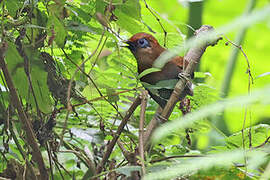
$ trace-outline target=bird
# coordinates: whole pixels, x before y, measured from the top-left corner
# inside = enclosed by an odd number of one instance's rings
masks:
[[[184,67],[188,66],[188,62],[184,62],[184,58],[180,56],[175,56],[168,61],[159,71],[152,72],[144,76],[140,77],[140,81],[141,81],[144,87],[148,92],[151,97],[159,106],[163,108],[166,106],[167,102],[171,95],[176,84],[180,77],[179,74],[183,73]],[[135,34],[126,41],[124,42],[128,45],[124,47],[129,49],[135,58],[137,62],[138,73],[140,74],[147,69],[152,68],[154,63],[163,52],[168,50],[162,47],[156,39],[150,34],[144,32],[140,32]],[[191,87],[192,84],[189,80],[182,94],[179,96],[179,101],[183,99],[187,95],[193,96],[193,91]],[[193,78],[195,74],[191,74],[191,78]],[[172,83],[170,87],[168,87],[168,83]],[[165,86],[162,86],[162,83],[165,84]]]

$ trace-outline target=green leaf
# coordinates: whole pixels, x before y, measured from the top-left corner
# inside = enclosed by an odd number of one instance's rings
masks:
[[[139,166],[126,166],[118,168],[115,170],[121,174],[125,174],[127,176],[131,176],[131,173],[134,171],[141,171],[141,167]]]
[[[241,107],[244,105],[250,105],[250,104],[255,102],[270,103],[269,101],[270,97],[270,87],[267,87],[262,90],[255,92],[251,95],[242,96],[235,98],[231,99],[227,99],[204,107],[192,113],[188,114],[183,117],[167,123],[160,127],[154,132],[153,139],[156,142],[160,141],[160,139],[168,135],[178,129],[185,128],[189,126],[193,123],[197,121],[207,117],[211,115],[214,115],[224,110],[225,109],[235,107]]]
[[[18,91],[19,95],[25,98],[26,96],[27,98],[28,90],[28,82],[27,77],[24,70],[24,61],[23,59],[18,52],[15,45],[13,43],[9,42],[8,43],[8,49],[6,53],[6,60],[8,68],[9,71],[12,77],[13,82],[15,86]]]
[[[20,6],[20,2],[17,0],[7,0],[9,1],[5,1],[7,9],[11,16],[14,17],[16,16],[16,13]]]
[[[139,74],[138,79],[142,78],[144,76],[153,72],[157,72],[162,70],[158,68],[150,68],[143,71],[143,72]]]
[[[30,63],[30,72],[31,80],[35,96],[36,99],[39,107],[42,112],[47,113],[51,112],[52,102],[51,103],[50,93],[49,89],[47,85],[47,73],[45,70],[43,62],[41,61],[39,55],[41,54],[37,51],[35,51],[31,49],[25,49],[26,54],[29,59]],[[35,102],[34,98],[31,94],[31,102],[34,108]]]
[[[49,17],[48,24],[48,29],[52,29],[53,28],[55,32],[55,41],[58,46],[58,47],[62,48],[64,47],[67,34],[67,32],[62,22],[60,22],[58,18],[54,15],[53,15]]]
[[[111,88],[106,88],[106,90],[108,97],[109,102],[118,102],[120,98],[119,99],[119,95],[112,95],[116,93],[115,89]]]
[[[266,153],[262,151],[254,151],[244,152],[240,150],[236,151],[234,151],[216,154],[214,154],[208,155],[204,157],[200,157],[186,160],[187,161],[181,161],[161,170],[158,172],[149,173],[142,179],[144,180],[169,179],[173,179],[176,177],[183,175],[188,175],[191,173],[195,173],[197,172],[195,171],[208,169],[216,166],[221,167],[228,167],[232,166],[232,164],[243,159],[245,155],[253,160],[257,160],[257,165],[263,163],[266,159]]]
[[[141,82],[145,88],[149,89],[150,91],[153,90],[157,90],[162,88],[169,89],[174,89],[176,84],[177,84],[178,80],[179,79],[171,79],[169,80],[164,80],[160,81],[154,85],[148,83],[142,82]]]
[[[168,79],[170,80],[166,80],[158,81],[160,82],[156,83],[155,88],[161,89],[159,88],[174,89],[175,87],[175,86],[179,80],[177,79]]]
[[[175,57],[177,55],[172,52],[167,50],[168,51],[164,51],[155,61],[153,65],[153,67],[157,68],[161,68],[159,69],[163,68],[164,65],[171,60],[171,58]]]
[[[47,14],[43,11],[41,11],[38,9],[36,9],[37,19],[37,25],[42,27],[46,27],[48,19],[48,18]]]
[[[96,12],[99,12],[103,14],[105,10],[105,6],[107,5],[104,1],[98,0],[96,0]]]
[[[30,75],[32,84],[34,91],[35,96],[39,107],[41,111],[48,114],[51,110],[52,102],[51,104],[50,94],[47,85],[47,72],[44,70],[43,65],[39,59],[39,55],[38,51],[34,52],[28,49],[26,50],[26,54],[29,59],[30,69]],[[31,92],[29,87],[29,83],[24,69],[24,60],[19,54],[14,44],[9,42],[9,47],[7,51],[6,58],[9,72],[11,73],[12,79],[17,89],[20,96],[25,99],[32,104],[32,107],[36,107],[35,100]]]
[[[75,128],[74,127],[70,129],[72,134],[76,135],[75,136],[85,140],[89,142],[93,142],[98,143],[102,142],[103,138],[104,140],[103,134],[101,134],[99,129],[89,128],[87,129]]]
[[[115,14],[118,18],[118,20],[116,22],[120,27],[126,30],[132,34],[134,34],[138,32],[141,32],[142,30],[142,28],[135,19],[130,17],[126,15],[122,12],[120,11],[116,11]]]
[[[139,0],[130,0],[126,1],[122,4],[118,6],[116,6],[116,11],[119,10],[121,11],[127,15],[139,21],[141,20],[141,9],[140,5]]]
[[[89,12],[87,12],[80,8],[74,6],[68,7],[66,8],[70,8],[73,12],[75,12],[74,14],[79,18],[84,20],[85,23],[86,21],[86,23],[90,21],[91,21],[92,16],[91,15]]]
[[[208,72],[194,72],[194,77],[197,78],[206,78],[208,76],[213,76]]]
[[[79,24],[81,23],[75,22],[69,22],[68,26],[67,27],[68,30],[78,31],[87,32],[94,34],[100,34],[97,32],[101,32],[102,30],[103,29],[96,28],[89,25]]]
[[[250,143],[249,140],[251,139],[252,142],[251,143],[253,147],[259,146],[260,145],[269,137],[270,131],[270,126],[266,124],[261,124],[253,127],[251,127],[251,131],[250,133],[250,128],[246,128],[244,131],[245,147],[248,148]],[[242,132],[237,132],[227,138],[226,139],[227,148],[232,149],[243,147],[243,141]],[[251,133],[251,138],[249,138],[249,136]]]

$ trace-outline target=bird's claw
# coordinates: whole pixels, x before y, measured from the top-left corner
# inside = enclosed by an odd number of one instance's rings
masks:
[[[188,81],[190,81],[191,76],[190,75],[190,74],[183,72],[179,73],[178,76],[179,78],[183,78],[187,80]]]
[[[157,114],[156,113],[156,118],[159,123],[163,123],[167,122],[167,119],[162,116],[163,115]]]

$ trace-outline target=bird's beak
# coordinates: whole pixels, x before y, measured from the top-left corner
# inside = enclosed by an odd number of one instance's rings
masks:
[[[131,51],[135,51],[136,48],[134,42],[128,41],[124,41],[125,44],[127,44],[127,46],[123,46],[121,47],[125,47],[131,50]]]

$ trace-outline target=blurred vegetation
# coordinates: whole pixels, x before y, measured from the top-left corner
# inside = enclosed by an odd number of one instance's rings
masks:
[[[1,37],[0,42],[1,70],[0,87],[0,177],[15,179],[46,179],[46,175],[42,174],[42,163],[50,179],[93,179],[97,176],[106,179],[119,179],[143,177],[133,172],[140,171],[143,163],[146,167],[145,179],[170,179],[177,178],[200,179],[266,179],[270,177],[269,148],[270,131],[269,127],[270,113],[269,109],[270,55],[270,15],[270,5],[268,0],[237,0],[207,0],[192,3],[184,0],[90,0],[0,0]],[[145,160],[138,156],[140,108],[135,109],[112,152],[99,172],[98,169],[108,150],[108,146],[114,139],[116,131],[126,115],[127,111],[143,89],[138,79],[136,60],[128,50],[122,47],[124,41],[137,32],[151,33],[157,38],[161,45],[166,44],[166,48],[171,49],[182,44],[187,45],[191,33],[202,24],[212,25],[225,38],[217,45],[207,49],[200,62],[199,72],[195,73],[195,82],[194,97],[189,97],[191,104],[191,113],[184,116],[178,108],[174,109],[169,122],[157,129],[153,137],[154,143],[150,150],[145,152]],[[228,94],[222,94],[222,86],[225,81],[230,54],[235,50],[239,52],[228,83]],[[158,106],[149,97],[146,111],[145,128],[152,119]],[[226,40],[225,36],[236,43],[242,28],[246,28],[240,44],[244,53]],[[248,58],[252,77],[254,81],[249,92],[249,84],[245,54]],[[247,8],[249,3],[253,5],[247,17]],[[229,30],[221,29],[227,25],[233,25]],[[28,140],[34,132],[34,141]],[[242,17],[237,25],[234,20]]]

